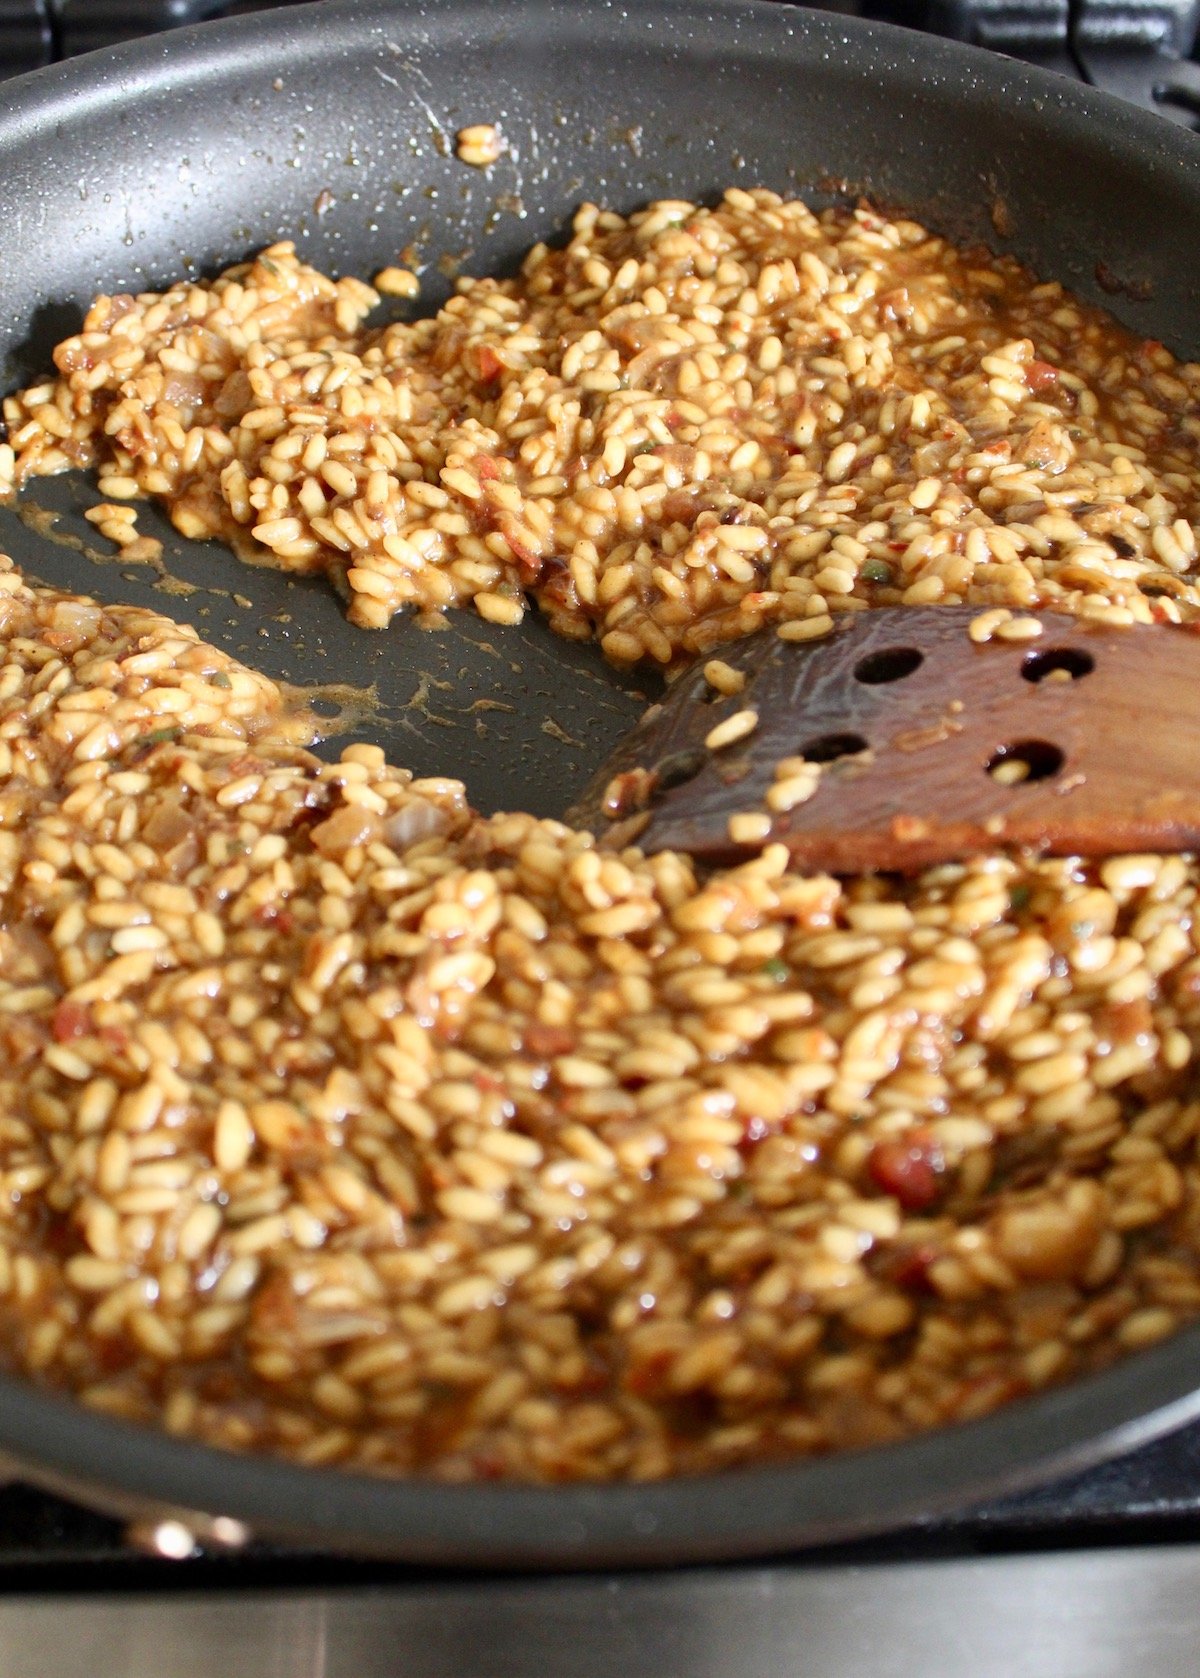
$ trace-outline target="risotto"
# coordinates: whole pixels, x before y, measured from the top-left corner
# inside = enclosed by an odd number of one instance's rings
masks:
[[[1155,1342],[1200,1312],[1198,868],[1189,856],[971,857],[909,879],[802,875],[779,845],[740,867],[712,872],[521,814],[475,815],[456,780],[416,780],[361,744],[330,765],[310,754],[315,726],[270,684],[164,618],[31,587],[0,569],[0,1341],[6,1366],[105,1411],[227,1447],[391,1473],[546,1481],[655,1478],[867,1444],[969,1417]],[[101,528],[123,546],[138,540],[130,499],[159,498],[182,533],[233,540],[289,569],[327,571],[362,626],[466,602],[504,624],[535,602],[564,636],[596,636],[611,660],[673,669],[702,657],[718,691],[737,692],[719,646],[767,623],[800,641],[871,605],[962,603],[1029,613],[1047,607],[1125,625],[1195,616],[1200,374],[1048,283],[867,208],[818,214],[766,192],[731,191],[715,209],[663,202],[627,219],[586,206],[565,249],[535,247],[515,280],[466,280],[435,318],[369,327],[375,289],[315,273],[282,244],[211,283],[98,300],[44,382],[9,401],[0,472],[13,482],[83,464],[99,471]]]

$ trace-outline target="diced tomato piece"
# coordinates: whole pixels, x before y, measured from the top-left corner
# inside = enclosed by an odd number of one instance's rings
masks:
[[[1104,1004],[1095,1012],[1095,1024],[1100,1041],[1116,1046],[1139,1042],[1149,1045],[1154,1035],[1154,1018],[1149,1004],[1143,996],[1122,1002]]]
[[[944,1163],[940,1150],[931,1137],[915,1131],[911,1136],[877,1143],[868,1159],[868,1171],[874,1183],[887,1194],[894,1196],[906,1211],[920,1211],[930,1206],[939,1197]]]
[[[63,1043],[87,1036],[93,1032],[94,1026],[90,1006],[65,998],[57,1005],[52,1018],[51,1029],[56,1042]]]
[[[526,1028],[524,1034],[524,1045],[526,1052],[539,1058],[551,1058],[569,1053],[575,1046],[575,1035],[566,1028],[534,1021]]]
[[[485,384],[493,383],[500,377],[505,365],[494,349],[489,345],[484,344],[477,348],[478,381]]]
[[[933,1292],[929,1275],[930,1267],[939,1255],[931,1245],[921,1245],[897,1249],[885,1273],[889,1281],[896,1287],[911,1293],[923,1294]]]
[[[590,1364],[570,1385],[570,1390],[577,1395],[598,1395],[607,1391],[611,1383],[611,1377],[607,1368],[601,1363],[597,1361]]]
[[[524,571],[530,573],[532,579],[536,579],[542,568],[542,559],[532,552],[526,544],[511,534],[508,530],[504,530],[505,539],[515,558]]]
[[[1035,393],[1042,393],[1056,386],[1059,378],[1059,370],[1047,362],[1035,360],[1025,366],[1025,381],[1030,390]]]
[[[649,1397],[661,1392],[665,1377],[675,1361],[674,1354],[668,1351],[657,1351],[649,1355],[627,1374],[624,1384],[629,1391],[640,1397]]]
[[[265,905],[256,911],[254,918],[261,926],[273,928],[286,936],[295,930],[295,920],[291,910],[285,906]]]

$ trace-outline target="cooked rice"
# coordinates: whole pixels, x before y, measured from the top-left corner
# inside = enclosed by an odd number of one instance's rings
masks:
[[[324,766],[304,749],[312,727],[273,687],[165,619],[30,588],[0,567],[0,1050],[0,1325],[7,1364],[96,1408],[235,1449],[454,1480],[649,1478],[827,1451],[975,1416],[1160,1339],[1200,1312],[1200,1107],[1191,1063],[1200,1034],[1199,868],[1186,856],[1037,862],[993,856],[896,881],[797,876],[777,845],[748,866],[701,876],[686,856],[606,852],[588,835],[525,815],[473,816],[456,781],[414,781],[367,746]],[[286,564],[345,580],[356,622],[469,599],[515,617],[528,590],[564,634],[598,634],[610,658],[673,663],[772,620],[789,639],[828,633],[832,612],[906,601],[979,601],[976,635],[1027,633],[1028,609],[1044,604],[1122,622],[1175,619],[1195,608],[1196,371],[1017,269],[866,211],[824,214],[739,190],[713,211],[662,204],[628,220],[587,207],[565,253],[536,248],[517,282],[469,281],[435,321],[365,331],[368,287],[314,275],[285,245],[211,285],[98,303],[52,379],[8,405],[15,479],[92,461],[110,502],[152,493],[187,534],[256,535]],[[803,799],[812,775],[781,764],[780,799]]]
[[[379,628],[398,611],[477,600],[488,617],[516,621],[528,592],[565,636],[597,636],[613,661],[671,664],[762,626],[878,604],[941,602],[1055,608],[1129,622],[1190,613],[1200,600],[1195,579],[1200,373],[1006,259],[956,248],[911,221],[888,219],[870,209],[813,211],[768,192],[733,190],[713,209],[665,201],[627,218],[584,205],[562,251],[535,245],[515,280],[466,279],[435,318],[371,328],[364,323],[379,295],[358,279],[320,276],[282,243],[210,284],[182,282],[161,295],[102,297],[55,357],[59,374],[6,403],[15,477],[96,463],[106,498],[160,497],[181,533],[253,544],[287,569],[326,571],[348,594],[353,621]]]

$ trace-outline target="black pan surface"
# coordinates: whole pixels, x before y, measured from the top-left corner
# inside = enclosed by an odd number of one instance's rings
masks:
[[[153,288],[183,273],[207,273],[283,236],[319,265],[368,275],[414,243],[424,266],[422,309],[444,296],[454,270],[503,271],[535,239],[556,237],[583,197],[626,209],[659,195],[710,198],[728,184],[762,184],[822,201],[865,192],[958,237],[1009,250],[1187,356],[1200,354],[1200,318],[1191,252],[1200,244],[1200,139],[1098,93],[966,48],[757,0],[658,0],[625,8],[595,0],[329,0],[158,37],[6,84],[0,114],[0,384],[7,389],[40,370],[94,292]],[[0,1377],[0,1448],[42,1483],[121,1511],[178,1510],[237,1516],[252,1532],[434,1563],[574,1566],[756,1555],[865,1532],[1089,1463],[1200,1413],[1200,1328],[1089,1381],[906,1444],[803,1464],[651,1486],[545,1489],[387,1482],[226,1455],[106,1420]],[[610,671],[593,650],[555,640],[534,616],[512,631],[457,613],[435,634],[398,619],[386,634],[351,630],[326,586],[242,566],[220,547],[185,543],[152,513],[142,527],[166,541],[163,571],[115,562],[80,515],[95,493],[67,478],[34,484],[17,512],[0,510],[0,542],[36,579],[165,610],[273,676],[306,686],[349,684],[358,720],[351,735],[377,740],[416,772],[461,774],[476,805],[559,815],[643,706],[649,685]],[[499,120],[513,149],[487,176],[453,157],[455,129]]]

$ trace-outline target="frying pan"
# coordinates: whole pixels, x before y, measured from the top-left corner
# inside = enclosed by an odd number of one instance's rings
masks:
[[[757,0],[643,0],[628,9],[594,0],[333,0],[154,38],[6,84],[0,114],[0,380],[7,389],[40,370],[94,292],[154,288],[182,273],[208,273],[280,237],[295,237],[305,258],[337,271],[370,274],[411,244],[424,271],[423,308],[444,296],[454,269],[504,271],[533,240],[558,236],[581,197],[627,209],[658,195],[708,198],[732,182],[763,184],[821,201],[863,193],[909,210],[951,236],[1007,249],[1186,356],[1200,355],[1200,316],[1192,255],[1200,245],[1200,139],[1101,94],[970,49]],[[123,1515],[179,1513],[200,1535],[230,1516],[252,1533],[432,1563],[573,1566],[735,1557],[861,1534],[1090,1463],[1200,1414],[1200,1327],[1087,1381],[1016,1404],[989,1418],[883,1448],[809,1462],[652,1485],[544,1488],[392,1482],[226,1454],[99,1417],[11,1378],[0,1378],[0,1448],[25,1477]],[[81,516],[87,486],[69,478],[34,484],[20,516],[0,512],[0,543],[37,579],[172,612],[273,676],[301,684],[350,683],[358,692],[357,730],[419,773],[460,773],[476,805],[559,814],[642,708],[650,688],[608,670],[593,649],[554,640],[537,617],[505,630],[457,612],[439,634],[398,619],[385,634],[350,629],[325,585],[240,565],[220,547],[189,545],[148,514],[145,529],[164,538],[168,575],[105,560]],[[477,121],[499,121],[513,148],[487,177],[453,157],[453,131]]]

